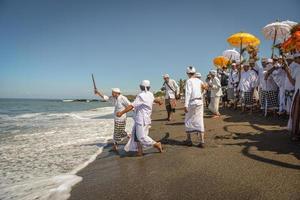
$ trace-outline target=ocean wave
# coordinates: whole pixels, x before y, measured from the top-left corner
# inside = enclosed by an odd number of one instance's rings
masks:
[[[23,200],[32,199],[55,199],[62,200],[68,198],[72,186],[82,179],[75,174],[95,159],[97,155],[101,153],[103,147],[112,136],[113,130],[113,118],[99,118],[99,116],[105,116],[110,114],[114,111],[112,107],[106,107],[87,111],[64,113],[32,113],[13,116],[0,116],[2,122],[5,117],[5,127],[9,126],[5,131],[10,132],[10,137],[1,137],[0,142],[0,199],[4,200],[19,199]],[[130,130],[132,125],[132,119],[128,119],[127,130]],[[0,126],[0,130],[5,129],[2,127]]]

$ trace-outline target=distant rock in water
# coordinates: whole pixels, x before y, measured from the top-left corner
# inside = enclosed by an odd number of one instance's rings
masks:
[[[103,100],[93,99],[64,99],[61,101],[66,102],[88,102],[86,103],[91,102],[98,102]]]

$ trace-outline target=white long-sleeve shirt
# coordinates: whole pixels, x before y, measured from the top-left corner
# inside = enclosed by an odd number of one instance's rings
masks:
[[[202,86],[203,82],[200,79],[192,77],[193,78],[189,78],[186,82],[185,91],[185,107],[188,107],[194,105],[201,105],[203,104],[202,93]]]
[[[228,81],[228,88],[234,88],[234,85],[238,83],[239,81],[239,74],[237,70],[231,70],[229,74]]]
[[[122,115],[121,117],[117,117],[116,114],[117,112],[121,112],[122,111],[128,106],[131,104],[129,100],[125,96],[121,95],[120,95],[116,98],[112,96],[109,97],[105,95],[103,97],[104,100],[109,102],[110,103],[115,107],[114,112],[114,114],[115,120],[120,121],[126,120],[126,114]]]
[[[284,85],[284,89],[287,90],[291,91],[295,89],[295,86],[293,85],[292,84],[288,78],[286,74],[286,76]],[[297,63],[293,62],[289,65],[289,67],[292,77],[295,73],[296,68],[297,70]]]
[[[252,89],[256,86],[257,76],[255,72],[251,70],[247,70],[249,71],[245,71],[241,72],[241,78],[239,84],[239,90],[243,92],[248,92],[252,91]]]
[[[136,124],[137,123],[141,125],[147,125],[151,124],[151,120],[152,108],[154,100],[155,99],[153,94],[151,92],[147,91],[148,92],[142,91],[144,92],[139,93],[136,98],[132,104],[135,110],[135,114],[134,119]]]
[[[219,97],[223,95],[222,90],[220,79],[218,77],[214,77],[212,80],[211,85],[211,97]]]

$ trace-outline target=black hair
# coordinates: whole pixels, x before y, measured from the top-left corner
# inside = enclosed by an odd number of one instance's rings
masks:
[[[140,89],[143,91],[145,91],[147,89],[148,92],[150,90],[150,86],[148,87],[147,87],[140,85]]]

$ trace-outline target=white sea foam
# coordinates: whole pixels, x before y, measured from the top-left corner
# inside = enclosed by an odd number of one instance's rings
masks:
[[[43,199],[60,200],[69,198],[71,187],[78,182],[82,179],[76,173],[93,161],[107,143],[107,140],[112,138],[113,126],[113,119],[100,117],[113,113],[113,107],[107,107],[88,111],[65,113],[40,113],[24,114],[12,117],[12,116],[0,115],[0,199],[7,200],[22,199],[20,200]],[[127,129],[129,130],[133,122],[129,118]],[[7,132],[11,134],[1,134]]]

